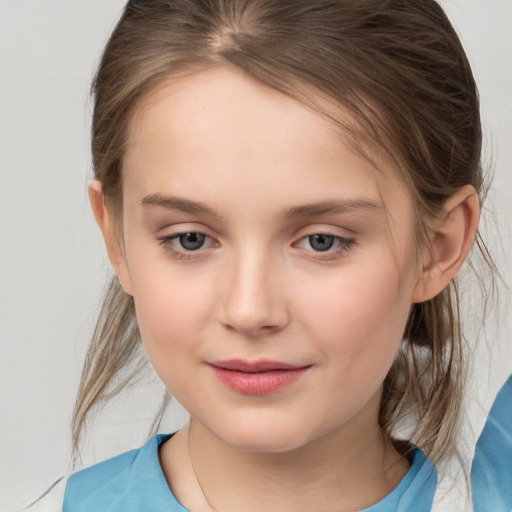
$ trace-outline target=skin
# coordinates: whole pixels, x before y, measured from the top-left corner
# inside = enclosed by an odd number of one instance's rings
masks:
[[[133,295],[144,347],[161,380],[191,414],[191,433],[185,428],[163,445],[159,458],[170,487],[182,504],[191,510],[253,511],[356,511],[379,501],[399,483],[409,464],[382,435],[377,421],[383,381],[398,350],[411,305],[437,295],[457,272],[472,242],[478,218],[478,200],[472,187],[464,187],[446,203],[444,213],[431,227],[431,251],[414,248],[413,204],[388,155],[376,149],[370,154],[378,169],[351,151],[347,136],[316,112],[231,70],[219,68],[171,81],[144,100],[130,124],[124,166],[122,243],[118,240],[98,182],[91,183],[90,196],[96,218],[105,237],[110,259],[126,292]],[[216,377],[209,363],[223,359],[274,360],[309,367],[297,381],[276,392],[261,396],[241,394],[227,387]],[[207,235],[204,247],[186,252],[177,235],[191,232]],[[318,233],[338,237],[329,251],[316,251],[309,237]],[[297,211],[298,207],[335,202],[344,206],[333,211]],[[207,211],[184,208],[184,200],[207,207]]]

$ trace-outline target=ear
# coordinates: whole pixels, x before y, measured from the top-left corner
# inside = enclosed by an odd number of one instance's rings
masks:
[[[114,224],[111,214],[106,204],[102,189],[101,182],[95,179],[89,184],[88,191],[89,197],[94,216],[103,236],[105,243],[109,259],[113,268],[116,273],[123,288],[127,294],[132,295],[132,290],[128,265],[119,239],[115,231]]]
[[[472,245],[476,234],[480,210],[480,204],[478,196],[474,188],[470,185],[465,185],[444,202],[440,217],[436,219],[430,229],[430,247],[425,252],[424,268],[414,290],[412,300],[415,303],[423,302],[432,298],[441,292],[455,276],[462,265]]]

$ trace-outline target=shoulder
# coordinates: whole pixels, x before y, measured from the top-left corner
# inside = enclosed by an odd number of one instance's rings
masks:
[[[158,435],[149,439],[144,446],[138,449],[131,450],[73,474],[68,478],[63,501],[63,512],[84,512],[108,510],[138,510],[136,502],[140,500],[150,500],[155,503],[154,509],[159,510],[156,503],[172,501],[170,492],[160,467],[158,457],[158,448],[170,435]]]
[[[512,510],[512,453],[512,375],[500,390],[492,407],[475,449],[475,455],[471,472],[471,478],[474,510],[478,512],[488,510],[491,505],[493,510]]]
[[[137,457],[143,448],[128,451],[124,453],[79,471],[69,476],[66,488],[66,497],[83,498],[98,489],[107,485],[112,485],[113,480],[118,482],[118,484],[122,484]]]

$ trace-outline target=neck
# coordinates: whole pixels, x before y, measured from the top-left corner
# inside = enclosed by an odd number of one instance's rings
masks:
[[[220,511],[225,512],[243,510],[247,512],[266,510],[295,511],[352,512],[372,505],[388,494],[399,482],[407,470],[408,464],[396,451],[391,443],[385,441],[377,423],[369,428],[366,421],[356,421],[345,428],[334,431],[294,450],[281,453],[255,453],[240,450],[226,443],[210,432],[199,422],[192,418],[190,431],[183,430],[173,438],[174,454],[163,450],[161,456],[163,469],[178,500],[191,510]],[[165,461],[171,457],[181,468],[179,472],[169,467],[174,461]],[[183,467],[188,467],[188,471],[183,472]]]

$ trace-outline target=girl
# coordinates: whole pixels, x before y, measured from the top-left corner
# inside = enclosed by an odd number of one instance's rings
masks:
[[[436,1],[367,0],[130,0],[107,45],[94,82],[93,155],[95,175],[88,192],[116,276],[110,285],[87,358],[74,416],[75,449],[91,409],[136,376],[122,371],[137,358],[139,345],[169,391],[190,413],[190,424],[175,434],[153,436],[144,446],[72,475],[66,483],[63,511],[185,511],[430,511],[436,486],[435,463],[452,452],[459,414],[464,365],[455,277],[474,242],[486,254],[476,232],[484,185],[480,163],[481,133],[477,93],[470,66],[453,28]]]

